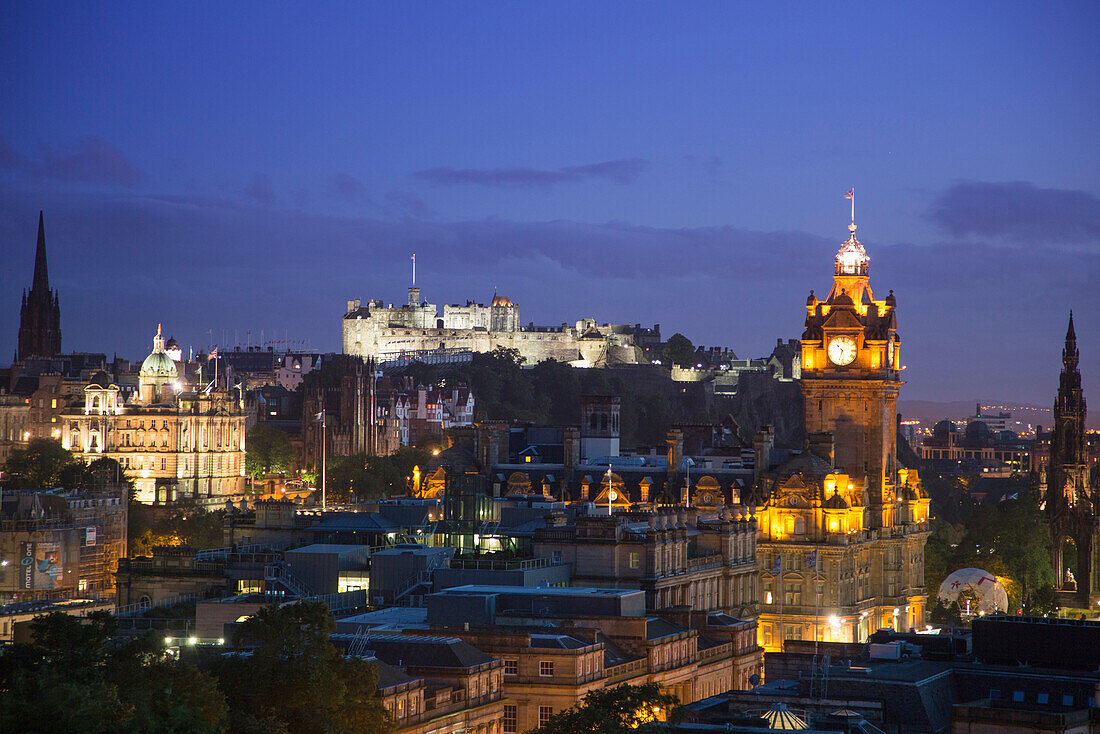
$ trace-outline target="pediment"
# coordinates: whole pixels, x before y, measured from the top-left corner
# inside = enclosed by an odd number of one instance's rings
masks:
[[[863,325],[856,313],[852,310],[845,308],[838,308],[830,311],[830,313],[823,324],[823,328],[830,329],[861,329]]]

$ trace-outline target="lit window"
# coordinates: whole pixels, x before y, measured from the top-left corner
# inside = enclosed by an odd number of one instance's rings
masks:
[[[554,661],[540,661],[539,666],[539,675],[543,677],[552,677],[554,674]]]
[[[1024,701],[1024,692],[1020,690],[1013,691],[1013,702],[1019,703]]]
[[[630,568],[634,569],[639,568],[640,564],[640,552],[631,552],[629,558]]]
[[[1049,693],[1037,693],[1037,704],[1049,704]]]
[[[504,659],[504,675],[518,675],[518,661],[513,659]]]

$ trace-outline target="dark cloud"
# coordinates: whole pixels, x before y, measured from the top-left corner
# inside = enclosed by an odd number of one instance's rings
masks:
[[[18,152],[6,140],[0,139],[0,168],[17,171],[30,176],[72,182],[95,183],[131,187],[140,181],[140,176],[119,149],[96,136],[87,136],[65,146],[40,145],[32,157]]]
[[[960,182],[949,188],[933,202],[929,210],[930,219],[953,235],[963,237],[976,236],[1005,239],[1016,243],[1093,244],[1100,240],[1100,199],[1085,191],[1039,188],[1029,182]]]
[[[329,177],[328,181],[327,190],[329,195],[351,202],[355,201],[361,198],[363,194],[363,185],[358,179],[346,173],[338,172]]]
[[[682,160],[690,166],[699,169],[706,175],[710,177],[716,177],[721,170],[723,165],[723,161],[721,157],[716,155],[706,155],[702,156],[692,154],[682,155]]]
[[[258,173],[254,175],[252,182],[242,191],[243,196],[250,201],[268,206],[274,204],[274,196],[269,177],[265,174]]]
[[[432,217],[434,213],[422,199],[406,191],[395,190],[388,193],[385,198],[385,205],[383,209],[386,215],[391,218],[407,218],[424,219]]]
[[[758,232],[731,227],[653,228],[618,222],[594,224],[565,221],[526,222],[491,220],[458,222],[330,216],[224,200],[184,197],[10,192],[0,187],[0,241],[11,244],[0,251],[0,353],[12,353],[17,329],[18,295],[31,276],[37,210],[45,206],[52,284],[60,289],[67,349],[104,351],[138,358],[148,351],[148,339],[159,320],[184,343],[207,344],[206,329],[287,331],[323,350],[339,349],[339,320],[346,299],[371,298],[403,302],[411,252],[417,254],[417,280],[432,303],[488,301],[495,285],[519,303],[524,323],[557,325],[584,317],[619,323],[660,323],[667,334],[682,332],[698,343],[730,346],[745,357],[768,354],[777,337],[796,338],[801,334],[806,293],[813,287],[821,296],[832,283],[832,259],[841,241],[804,232]],[[1100,281],[1100,253],[1082,249],[1004,247],[989,243],[886,246],[869,240],[872,284],[878,297],[895,288],[911,399],[1021,399],[1047,403],[1056,388],[1060,345],[1069,308],[1077,308],[1079,343],[1100,343],[1100,321],[1089,317],[1095,283]],[[1100,354],[1082,349],[1083,373],[1100,381]]]
[[[412,174],[417,178],[439,185],[454,185],[471,184],[490,187],[510,188],[541,187],[592,180],[602,180],[624,185],[632,183],[648,168],[649,162],[638,157],[556,169],[536,169],[520,167],[489,169],[461,169],[449,167],[438,167],[422,170]]]

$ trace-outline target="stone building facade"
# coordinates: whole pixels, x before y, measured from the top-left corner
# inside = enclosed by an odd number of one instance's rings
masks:
[[[612,364],[632,364],[638,362],[633,341],[634,328],[629,325],[599,325],[591,319],[584,319],[571,326],[564,324],[559,327],[520,326],[518,306],[505,296],[495,295],[489,306],[471,302],[464,305],[444,305],[441,314],[435,304],[420,301],[420,288],[410,287],[408,303],[399,306],[385,305],[381,300],[349,300],[343,319],[343,353],[384,362],[413,356],[452,352],[490,352],[499,347],[516,349],[529,365],[549,358],[587,366],[604,366]]]
[[[578,516],[573,523],[551,523],[535,531],[533,546],[535,556],[552,558],[572,565],[573,580],[576,585],[610,588],[640,589],[646,593],[646,608],[657,610],[678,606],[687,606],[696,611],[729,613],[734,616],[752,618],[757,610],[758,590],[756,520],[727,510],[711,513],[688,509],[678,513],[624,512],[611,516]]]
[[[26,490],[4,492],[0,504],[0,595],[2,599],[20,601],[84,598],[111,598],[115,590],[114,570],[119,559],[125,558],[127,550],[127,504],[121,491]]]
[[[896,400],[901,386],[900,341],[896,329],[896,300],[892,291],[885,299],[876,300],[869,284],[868,259],[851,223],[850,236],[836,255],[833,286],[826,301],[809,294],[801,352],[801,385],[807,445],[776,468],[769,463],[770,437],[765,433],[754,442],[757,479],[754,489],[760,533],[759,553],[763,600],[759,624],[760,643],[769,651],[779,650],[786,638],[862,642],[879,627],[906,629],[923,625],[926,601],[923,550],[928,536],[929,504],[915,469],[900,467],[897,456]]]
[[[138,501],[145,503],[168,503],[185,498],[216,505],[245,493],[245,419],[242,396],[219,384],[190,384],[165,349],[159,327],[152,351],[140,367],[138,392],[127,402],[120,397],[120,388],[102,371],[84,388],[83,405],[67,407],[61,415],[59,437],[64,447],[89,462],[102,456],[116,459],[134,480]]]

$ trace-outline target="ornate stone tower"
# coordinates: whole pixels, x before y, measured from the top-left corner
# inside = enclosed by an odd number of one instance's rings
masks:
[[[1053,565],[1065,589],[1076,590],[1080,597],[1089,601],[1100,594],[1100,580],[1097,576],[1094,551],[1097,547],[1098,518],[1090,485],[1090,474],[1085,424],[1086,408],[1078,365],[1079,357],[1071,312],[1062,358],[1063,365],[1057,397],[1053,407],[1054,425],[1050,445],[1050,457],[1047,472],[1046,510],[1051,526],[1054,558]],[[1071,559],[1063,558],[1066,541],[1071,541],[1076,549],[1075,564],[1066,562]],[[1074,581],[1067,584],[1065,569],[1076,565]]]
[[[896,466],[896,403],[901,383],[894,293],[876,301],[868,281],[868,256],[855,235],[854,216],[849,235],[836,256],[833,287],[824,302],[810,294],[802,339],[801,378],[807,446],[773,469],[768,458],[769,435],[757,436],[755,497],[764,499],[756,514],[759,528],[758,555],[763,595],[759,624],[759,643],[768,651],[778,650],[789,639],[863,643],[878,628],[908,630],[922,627],[927,600],[924,584],[924,548],[928,536],[929,502],[915,470]]]
[[[17,360],[22,361],[33,357],[48,358],[61,353],[61,338],[59,300],[57,292],[50,290],[49,284],[44,233],[44,216],[40,213],[33,279],[30,292],[24,291],[20,315],[20,325],[18,336]]]
[[[894,488],[898,482],[896,455],[896,403],[900,387],[900,340],[896,331],[896,301],[892,290],[884,300],[876,300],[869,284],[867,254],[855,235],[856,225],[852,222],[849,239],[840,247],[835,260],[834,284],[826,301],[819,301],[811,291],[806,303],[807,313],[802,342],[802,380],[805,431],[809,435],[832,432],[834,441],[833,466],[863,488],[867,528],[888,527]]]

